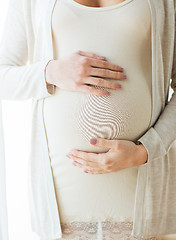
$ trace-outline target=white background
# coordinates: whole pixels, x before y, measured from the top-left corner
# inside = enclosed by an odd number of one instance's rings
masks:
[[[9,222],[9,240],[38,240],[40,239],[31,229],[29,210],[27,191],[27,158],[29,147],[30,127],[30,123],[29,121],[31,113],[31,100],[23,101],[18,101],[2,100],[3,126],[4,126],[5,144],[6,165],[7,193],[8,214]],[[0,0],[0,39],[2,35],[5,22],[9,0]]]
[[[8,207],[9,229],[9,236],[10,240],[39,240],[39,238],[31,229],[29,210],[27,191],[27,163],[28,159],[30,128],[30,124],[29,120],[31,115],[31,100],[23,101],[8,101],[2,100],[3,121],[5,140],[6,169],[7,183],[7,201]],[[4,1],[0,0],[1,5],[0,12],[0,37],[1,39],[3,30],[9,2],[8,0]],[[170,94],[171,97],[172,90]]]

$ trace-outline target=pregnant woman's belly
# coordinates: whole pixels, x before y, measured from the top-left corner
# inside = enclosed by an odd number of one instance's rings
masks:
[[[147,1],[136,0],[111,11],[82,11],[69,1],[57,1],[52,19],[53,33],[54,59],[59,59],[76,51],[80,50],[95,53],[99,55],[106,56],[107,60],[124,68],[127,79],[122,81],[113,79],[105,79],[109,81],[121,82],[122,88],[117,90],[113,89],[106,89],[110,92],[110,96],[98,96],[78,91],[70,91],[57,88],[54,95],[44,99],[43,113],[49,152],[53,174],[60,216],[62,222],[75,220],[82,221],[102,220],[109,219],[119,220],[127,217],[132,218],[133,216],[138,167],[127,168],[116,172],[103,174],[90,174],[84,173],[82,168],[76,167],[72,164],[72,160],[65,156],[72,149],[77,149],[83,151],[96,153],[107,152],[109,148],[98,147],[91,145],[89,141],[93,137],[97,137],[109,139],[123,139],[135,141],[143,135],[149,126],[151,118],[152,95],[151,93],[152,79],[150,33],[150,14]]]
[[[109,139],[124,139],[134,141],[140,137],[148,128],[151,116],[151,97],[149,89],[143,77],[138,75],[138,81],[130,77],[122,82],[122,88],[118,90],[108,89],[110,92],[110,96],[99,96],[78,92],[68,91],[57,88],[54,96],[44,100],[44,118],[52,167],[54,176],[57,195],[62,221],[70,219],[78,220],[101,219],[125,217],[133,217],[134,198],[137,175],[137,167],[125,169],[115,173],[102,174],[98,175],[90,175],[83,172],[83,169],[72,165],[72,160],[66,157],[69,150],[73,148],[84,151],[97,153],[100,152],[106,152],[110,148],[105,148],[92,146],[89,142],[91,137],[99,137]]]
[[[146,131],[149,126],[151,115],[151,94],[145,81],[139,75],[137,76],[140,81],[135,81],[131,78],[121,81],[122,88],[117,90],[113,89],[106,89],[110,92],[110,96],[98,96],[77,91],[69,91],[58,88],[57,87],[54,96],[45,99],[44,104],[44,116],[47,134],[51,142],[54,136],[58,142],[56,144],[67,151],[71,148],[78,148],[81,150],[87,150],[98,152],[105,151],[105,149],[103,148],[92,146],[89,142],[92,137],[97,137],[109,139],[123,139],[135,141]],[[104,89],[106,88],[94,86],[94,87]]]

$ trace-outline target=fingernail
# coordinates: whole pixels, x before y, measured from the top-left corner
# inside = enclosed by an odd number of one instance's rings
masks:
[[[124,73],[123,75],[122,73],[121,78],[127,78],[127,77]]]
[[[65,155],[69,158],[71,158],[71,155],[67,155],[69,154]]]
[[[96,144],[97,143],[97,139],[95,138],[91,138],[90,143],[92,144]]]
[[[122,74],[121,76],[122,78],[126,78],[128,77],[124,74]]]
[[[83,171],[86,173],[88,173],[88,171],[86,170]]]
[[[75,166],[76,166],[76,163],[74,162],[71,163]]]
[[[104,94],[109,95],[109,92],[106,90],[103,91]]]
[[[124,71],[124,68],[120,67],[120,71]]]
[[[115,88],[121,88],[121,85],[117,83],[115,86],[117,87]]]

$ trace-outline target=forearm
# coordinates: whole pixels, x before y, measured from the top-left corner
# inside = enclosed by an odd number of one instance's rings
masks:
[[[41,59],[41,61],[35,62],[27,65],[29,59],[27,37],[26,33],[25,24],[25,19],[23,9],[24,9],[22,0],[10,0],[7,16],[0,44],[0,98],[8,100],[25,100],[31,98],[39,99],[51,96],[54,92],[54,87],[50,88],[51,92],[48,91],[48,87],[45,81],[44,70],[47,64],[50,59]]]
[[[9,62],[8,66],[2,63],[6,61],[4,61],[1,57],[0,62],[0,82],[1,86],[0,91],[0,95],[1,99],[12,100],[25,100],[30,98],[34,98],[38,99],[47,97],[51,96],[52,93],[53,95],[54,90],[50,89],[50,93],[47,88],[48,88],[45,81],[44,70],[46,65],[48,61],[47,59],[42,61],[37,62],[29,65],[21,66],[11,66]]]
[[[175,132],[176,124],[175,118],[176,114],[176,91],[174,91],[174,92],[171,99],[167,105],[165,107],[163,111],[158,118],[158,119],[154,125],[154,126],[150,127],[146,133],[138,139],[137,144],[138,142],[142,143],[148,153],[148,161],[156,159],[161,157],[165,155],[169,150],[172,144],[176,139],[176,130]]]
[[[146,163],[148,160],[148,153],[146,149],[143,144],[139,144],[138,146],[137,144],[138,154],[137,161],[137,165],[141,165]]]
[[[138,139],[137,143],[138,142],[142,143],[146,149],[148,153],[148,161],[156,159],[161,157],[165,155],[169,150],[172,144],[176,139],[176,130],[175,132],[176,126],[176,73],[176,15],[175,18],[175,43],[174,47],[173,58],[172,69],[170,77],[171,81],[171,87],[174,91],[170,100],[165,106],[165,107],[158,117],[158,118],[154,125],[150,127],[146,133]],[[164,82],[163,84],[163,90],[164,88]]]

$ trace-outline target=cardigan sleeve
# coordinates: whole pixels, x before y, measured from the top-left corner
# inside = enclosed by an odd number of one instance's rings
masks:
[[[150,127],[146,133],[137,140],[137,144],[142,143],[146,149],[148,153],[148,159],[146,163],[143,164],[147,164],[152,159],[156,159],[167,154],[172,144],[176,138],[176,15],[175,18],[175,41],[174,46],[173,61],[171,77],[171,85],[170,85],[174,92],[173,93],[170,100],[166,105],[163,111],[160,115],[154,126]],[[174,1],[175,7],[176,10],[176,1]]]
[[[40,61],[31,64],[27,64],[28,62],[28,47],[27,36],[25,27],[25,23],[23,7],[23,0],[10,0],[6,19],[1,40],[0,45],[0,95],[1,99],[14,100],[25,100],[31,98],[39,99],[51,96],[54,94],[56,85],[46,85],[45,76],[45,68],[47,64],[51,59],[43,59]]]

